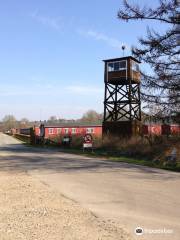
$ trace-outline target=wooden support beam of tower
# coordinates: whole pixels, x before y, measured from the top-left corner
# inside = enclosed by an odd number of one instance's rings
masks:
[[[120,136],[123,131],[123,135],[126,135],[124,131],[123,127],[124,126],[129,124],[129,128],[132,128],[133,122],[135,121],[140,123],[141,119],[141,111],[140,88],[140,82],[139,61],[134,58],[130,56],[128,57],[104,60],[105,64],[104,77],[105,86],[104,105],[104,119],[103,124],[104,128],[104,132],[106,135],[108,131],[111,135],[110,129],[118,128],[114,131]],[[127,130],[127,136],[134,131]],[[125,122],[125,125],[120,123]]]

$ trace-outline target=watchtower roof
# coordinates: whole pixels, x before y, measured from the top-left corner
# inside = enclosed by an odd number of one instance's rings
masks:
[[[116,58],[103,60],[105,62],[119,61],[130,59],[131,59],[139,63],[142,63],[140,61],[135,58],[131,56],[127,56],[127,57]]]

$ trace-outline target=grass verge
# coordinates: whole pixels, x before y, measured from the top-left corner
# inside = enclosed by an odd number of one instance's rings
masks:
[[[150,160],[145,158],[133,157],[124,156],[117,152],[110,152],[99,149],[98,149],[93,152],[88,151],[86,152],[81,151],[83,150],[77,149],[63,149],[59,148],[62,152],[71,153],[79,155],[83,155],[89,157],[99,158],[104,159],[108,161],[119,162],[124,162],[126,163],[140,165],[149,167],[156,168],[173,171],[180,172],[180,164],[178,161],[177,165],[172,167],[168,166],[164,166],[161,164],[157,164],[154,162]]]
[[[167,170],[178,172],[180,172],[180,162],[178,162],[176,166],[171,167],[169,166],[165,166],[162,164],[157,164],[151,160],[149,159],[137,157],[131,157],[122,155],[120,152],[116,151],[106,151],[108,150],[98,148],[93,150],[93,152],[89,150],[87,150],[83,152],[83,149],[77,148],[65,148],[54,145],[43,145],[45,146],[40,145],[36,145],[32,147],[41,149],[57,150],[61,152],[74,154],[88,157],[97,158],[108,161],[115,162],[121,162],[138,165]],[[27,146],[31,147],[33,146],[29,144],[27,143],[23,143]]]

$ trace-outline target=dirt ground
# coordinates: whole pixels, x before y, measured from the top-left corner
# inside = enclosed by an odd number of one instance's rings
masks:
[[[115,223],[111,221],[104,221],[81,207],[76,203],[68,199],[51,189],[46,185],[33,178],[25,173],[4,172],[0,172],[0,239],[3,240],[68,240],[81,240],[120,239],[130,239],[129,235]]]
[[[34,148],[25,146],[15,139],[9,136],[0,133],[0,240],[43,240],[41,239],[51,240],[55,239],[62,240],[90,239],[94,240],[107,239],[119,240],[117,239],[158,240],[180,240],[180,222],[179,224],[180,210],[179,206],[180,198],[180,193],[178,190],[180,186],[180,174],[173,172],[131,164],[114,162],[65,153],[56,150]],[[135,234],[135,228],[140,227],[145,231],[140,237]]]

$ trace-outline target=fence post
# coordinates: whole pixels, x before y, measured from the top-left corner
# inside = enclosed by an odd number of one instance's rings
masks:
[[[33,145],[35,144],[35,132],[34,128],[30,128],[30,144]]]

